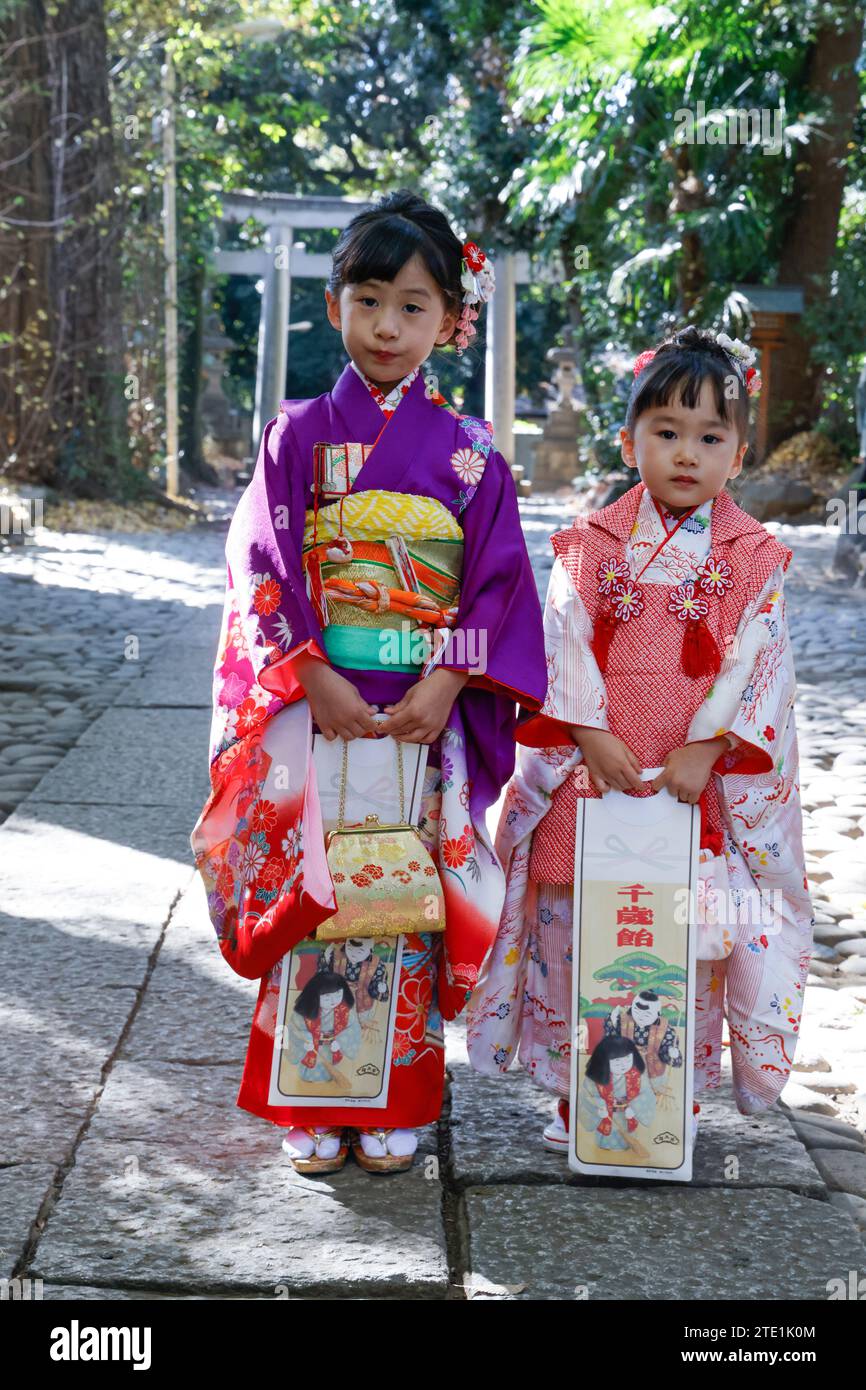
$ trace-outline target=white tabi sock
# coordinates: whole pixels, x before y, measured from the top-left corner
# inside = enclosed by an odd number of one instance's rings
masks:
[[[416,1152],[418,1140],[415,1131],[410,1129],[395,1129],[387,1138],[387,1150],[380,1139],[376,1136],[360,1131],[360,1141],[363,1152],[369,1157],[374,1158],[384,1157],[388,1153],[394,1156],[408,1156]]]
[[[333,1136],[315,1141],[303,1128],[291,1128],[287,1132],[282,1142],[282,1149],[293,1158],[309,1158],[315,1153],[317,1157],[327,1159],[335,1157],[339,1151],[340,1145],[339,1136]],[[329,1127],[317,1127],[318,1132],[322,1132]]]

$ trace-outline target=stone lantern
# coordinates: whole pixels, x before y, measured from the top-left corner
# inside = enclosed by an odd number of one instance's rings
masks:
[[[571,484],[581,468],[578,444],[579,435],[585,432],[585,404],[574,399],[574,388],[581,389],[572,329],[568,327],[563,334],[563,346],[548,350],[546,357],[555,364],[553,380],[558,392],[535,452],[532,483],[534,489],[554,489]]]

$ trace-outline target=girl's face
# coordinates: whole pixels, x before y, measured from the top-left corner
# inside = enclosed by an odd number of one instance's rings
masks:
[[[416,255],[405,263],[393,281],[372,281],[344,286],[337,297],[325,289],[329,322],[341,332],[346,351],[359,368],[381,389],[386,392],[427,358],[434,347],[448,342],[459,315],[446,310],[443,293],[420,257]]]
[[[631,467],[637,467],[642,480],[652,496],[676,515],[699,505],[720,492],[728,480],[739,475],[748,443],[739,444],[736,430],[718,418],[711,381],[704,379],[697,407],[689,408],[677,403],[655,407],[639,416],[635,424],[633,437],[624,427],[620,432],[622,458]]]
[[[624,1056],[611,1059],[610,1064],[610,1070],[612,1078],[620,1078],[629,1070],[632,1064],[630,1057]]]

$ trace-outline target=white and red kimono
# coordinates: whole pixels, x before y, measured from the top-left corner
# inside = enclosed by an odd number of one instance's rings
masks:
[[[814,924],[805,873],[794,710],[795,674],[784,609],[783,576],[792,554],[722,491],[680,522],[656,502],[641,481],[619,499],[551,538],[556,553],[544,615],[549,687],[543,710],[518,729],[519,761],[504,802],[495,846],[507,870],[506,900],[496,942],[468,1012],[469,1055],[474,1068],[489,1075],[505,1071],[517,1056],[536,1082],[560,1097],[568,1095],[571,1027],[571,963],[574,837],[577,797],[600,795],[588,779],[571,776],[583,759],[567,730],[576,724],[609,730],[624,741],[645,767],[661,766],[673,748],[730,732],[732,748],[716,759],[701,802],[701,849],[724,874],[737,919],[718,959],[698,960],[695,1044],[695,1091],[719,1086],[723,1010],[729,1023],[736,1103],[742,1113],[757,1113],[773,1105],[792,1070]],[[683,635],[697,596],[723,661],[717,674],[691,678],[682,670]],[[591,647],[596,621],[613,602],[622,614],[610,643],[604,677]],[[773,906],[773,926],[764,928],[755,901]]]

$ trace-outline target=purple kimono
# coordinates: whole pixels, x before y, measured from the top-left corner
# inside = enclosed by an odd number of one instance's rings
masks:
[[[455,1017],[468,999],[495,936],[506,885],[483,818],[514,770],[517,705],[534,712],[545,698],[546,670],[540,605],[520,525],[514,481],[486,422],[459,414],[417,374],[388,418],[352,365],[348,363],[332,391],[310,401],[286,401],[265,429],[253,478],[240,500],[226,541],[227,593],[215,673],[210,758],[212,792],[191,838],[208,891],[209,910],[225,957],[238,973],[262,979],[239,1104],[280,1124],[307,1123],[312,1111],[268,1104],[268,1079],[274,1047],[274,1004],[284,955],[337,908],[334,888],[324,860],[323,835],[310,751],[312,723],[308,704],[294,670],[293,655],[306,650],[332,663],[372,705],[394,704],[436,665],[472,671],[430,753],[422,807],[421,833],[438,867],[446,902],[446,932],[404,937],[388,1112],[316,1108],[314,1122],[415,1126],[439,1116],[443,1072],[442,1017]],[[395,532],[408,537],[422,587],[428,593],[456,593],[457,620],[443,651],[420,668],[388,668],[362,657],[372,635],[324,617],[310,574],[315,444],[373,445],[342,502],[318,500],[317,537],[347,536],[358,557],[376,557]],[[292,786],[276,797],[266,773],[276,755],[291,768]]]

